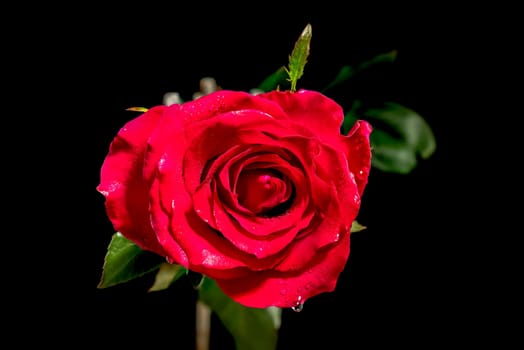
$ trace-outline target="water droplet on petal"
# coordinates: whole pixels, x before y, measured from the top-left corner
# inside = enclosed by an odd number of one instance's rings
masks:
[[[292,310],[296,312],[301,312],[303,309],[303,304],[297,304],[297,305],[292,307]]]
[[[303,305],[305,304],[301,301],[303,297],[299,296],[296,302],[296,305],[291,307],[292,310],[296,312],[301,312],[303,309]]]
[[[166,156],[164,156],[160,158],[158,162],[158,169],[161,170],[162,170],[165,165],[167,161],[165,157]]]

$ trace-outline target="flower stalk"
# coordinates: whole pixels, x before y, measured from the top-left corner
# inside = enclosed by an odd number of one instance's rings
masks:
[[[211,314],[211,310],[205,303],[200,300],[199,299],[196,303],[196,350],[209,350],[210,338]]]

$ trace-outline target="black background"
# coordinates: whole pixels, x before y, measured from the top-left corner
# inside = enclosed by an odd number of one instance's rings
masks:
[[[477,300],[466,287],[473,278],[473,262],[462,263],[466,239],[472,233],[463,229],[459,218],[465,202],[456,187],[465,179],[457,149],[465,123],[456,97],[462,94],[467,73],[465,54],[478,40],[474,32],[463,28],[464,14],[438,7],[416,8],[349,5],[343,8],[301,6],[295,11],[259,3],[248,10],[204,5],[189,9],[177,6],[115,9],[89,8],[72,10],[42,34],[34,31],[45,52],[37,68],[44,85],[54,84],[53,107],[45,124],[59,130],[62,137],[49,140],[55,156],[49,165],[67,169],[47,176],[58,182],[48,196],[58,201],[48,227],[58,248],[47,250],[41,291],[34,298],[44,308],[35,322],[39,326],[55,313],[60,324],[43,336],[55,344],[63,342],[72,347],[83,344],[95,346],[144,344],[148,348],[194,349],[194,310],[196,294],[189,282],[181,280],[164,292],[147,293],[153,276],[103,290],[97,289],[105,253],[114,231],[105,214],[103,197],[95,189],[99,179],[99,170],[112,139],[121,126],[136,115],[124,110],[129,107],[161,105],[164,92],[176,91],[189,100],[202,77],[213,76],[222,88],[247,91],[286,62],[294,44],[307,22],[313,26],[311,52],[299,87],[318,90],[331,80],[342,65],[355,63],[394,49],[398,51],[398,58],[331,95],[343,104],[344,96],[358,95],[401,103],[422,115],[432,127],[437,141],[437,152],[407,176],[372,170],[358,220],[369,228],[352,236],[350,259],[335,291],[308,300],[300,313],[284,309],[278,349],[300,349],[319,342],[324,348],[351,347],[356,344],[424,347],[489,339],[489,333],[477,334]],[[232,339],[215,318],[212,325],[211,349],[232,349]]]

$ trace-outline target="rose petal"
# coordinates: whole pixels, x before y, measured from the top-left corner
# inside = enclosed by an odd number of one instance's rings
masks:
[[[206,166],[208,168],[207,173],[201,166],[202,161],[186,156],[184,162],[184,179],[186,186],[186,188],[191,189],[190,194],[192,198],[193,206],[196,213],[201,217],[203,221],[207,223],[213,228],[218,230],[212,208],[213,207],[214,195],[211,191],[211,185],[210,185],[214,175],[223,164],[227,162],[243,149],[241,146],[237,145],[225,152],[212,162],[210,165]],[[192,179],[197,176],[201,177],[205,171],[205,177],[200,184],[195,187],[192,183],[197,183]]]
[[[348,133],[347,137],[344,137],[344,142],[350,170],[354,174],[360,195],[361,196],[368,181],[369,172],[371,167],[371,150],[369,136],[372,131],[371,125],[365,121],[357,121]]]
[[[285,133],[285,129],[269,115],[259,111],[238,111],[220,115],[209,121],[204,121],[190,126],[185,129],[186,138],[191,140],[191,144],[187,148],[184,158],[184,175],[187,186],[187,190],[191,193],[206,179],[201,178],[204,170],[209,161],[214,160],[232,148],[244,145],[246,147],[256,143],[264,142],[271,139],[259,130],[274,130],[272,132]]]
[[[297,225],[288,225],[280,231],[274,231],[269,235],[264,236],[251,234],[258,227],[264,227],[260,225],[253,225],[250,231],[245,230],[234,218],[227,214],[227,210],[219,200],[214,200],[214,210],[215,220],[220,231],[233,244],[239,249],[245,252],[253,255],[260,259],[270,257],[282,251],[295,237],[301,227],[298,223],[301,221],[299,216],[292,219],[288,219],[285,214],[279,216],[280,220],[292,223],[297,221]]]
[[[367,183],[371,165],[370,161],[371,155],[369,137],[372,130],[370,124],[365,121],[357,121],[346,137],[340,135],[340,127],[344,117],[342,108],[335,101],[316,91],[300,90],[294,93],[287,91],[272,91],[267,93],[256,95],[262,98],[266,98],[280,104],[290,119],[299,123],[310,130],[321,139],[323,143],[332,145],[338,148],[344,149],[348,158],[350,169],[355,176],[359,190],[359,194],[362,194]]]
[[[202,96],[196,100],[187,102],[181,105],[181,109],[183,113],[184,123],[195,123],[212,118],[213,120],[222,114],[234,111],[248,110],[262,112],[276,119],[288,119],[281,107],[276,103],[264,98],[259,98],[246,92],[240,91],[219,90],[210,94]]]
[[[315,216],[308,227],[303,230],[288,248],[286,257],[274,268],[276,271],[289,272],[298,271],[302,269],[316,253],[319,250],[331,244],[338,244],[345,239],[345,234],[349,235],[351,225],[341,221],[341,216],[346,215],[341,210],[337,202],[334,201],[330,203],[329,208],[325,208],[323,213]],[[335,196],[338,194],[333,192]]]
[[[175,238],[171,235],[171,220],[170,218],[173,214],[176,205],[183,205],[184,201],[184,197],[171,198],[171,201],[161,201],[166,198],[161,196],[164,189],[162,187],[163,172],[166,166],[170,161],[166,153],[158,162],[156,175],[153,179],[149,195],[150,200],[151,224],[154,229],[159,243],[167,253],[167,258],[170,263],[175,263],[180,264],[189,269],[189,259],[183,248]],[[179,178],[179,173],[175,173],[171,174],[173,180]]]
[[[308,196],[310,196],[316,207],[321,208],[327,207],[328,204],[332,199],[329,194],[331,185],[324,179],[318,176],[316,169],[318,159],[323,157],[322,153],[323,147],[316,138],[308,138],[297,136],[288,136],[282,138],[279,142],[283,148],[287,149],[296,156],[302,167],[309,184],[308,188],[302,188]],[[330,181],[330,177],[327,177],[328,181]]]
[[[241,205],[257,215],[262,215],[284,203],[286,203],[291,196],[293,188],[288,179],[284,178],[270,169],[247,169],[242,171],[238,179],[237,186],[238,200]]]
[[[148,137],[157,126],[159,121],[163,117],[164,106],[159,106],[152,109],[127,123],[118,133],[111,143],[109,152],[105,159],[101,169],[101,180],[96,189],[105,196],[107,213],[115,229],[127,238],[133,241],[142,249],[152,251],[165,256],[163,248],[159,245],[150,224],[149,211],[148,188],[142,176],[142,170]]]
[[[257,95],[258,97],[267,99],[276,103],[281,107],[290,119],[302,125],[320,138],[323,143],[332,143],[334,138],[336,143],[340,132],[340,128],[344,118],[344,114],[341,106],[333,100],[318,92],[307,90],[300,90],[295,92],[285,91],[273,91]]]
[[[216,279],[217,284],[227,295],[237,302],[249,307],[260,308],[275,306],[283,308],[294,307],[306,302],[309,298],[324,292],[329,292],[335,289],[338,277],[343,270],[349,254],[349,233],[340,242],[331,246],[327,246],[319,250],[313,255],[309,255],[309,263],[300,270],[293,274],[284,274],[277,271],[264,271],[247,277],[232,280]]]
[[[331,187],[327,192],[331,200],[317,208],[318,215],[308,227],[307,232],[301,233],[300,238],[293,242],[293,248],[289,248],[289,254],[276,269],[282,271],[296,270],[307,263],[307,257],[314,255],[316,251],[322,247],[344,239],[341,235],[348,234],[352,223],[358,213],[360,206],[360,197],[356,184],[347,167],[347,161],[343,155],[327,145],[323,145],[321,155],[315,161],[316,174],[320,177],[332,177]]]
[[[158,122],[157,126],[150,134],[147,144],[147,149],[143,169],[143,176],[147,183],[150,184],[156,174],[158,164],[162,156],[164,155],[166,147],[174,141],[175,139],[180,149],[184,149],[185,139],[183,131],[184,129],[182,114],[180,110],[180,105],[176,104],[171,104],[173,105],[163,107],[163,116]]]

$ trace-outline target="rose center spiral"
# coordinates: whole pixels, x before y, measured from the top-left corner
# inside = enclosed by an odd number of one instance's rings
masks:
[[[239,204],[258,215],[278,215],[280,211],[278,208],[282,208],[290,198],[292,193],[292,187],[287,179],[282,176],[279,172],[271,169],[252,169],[252,170],[243,170],[239,176],[236,188]]]

